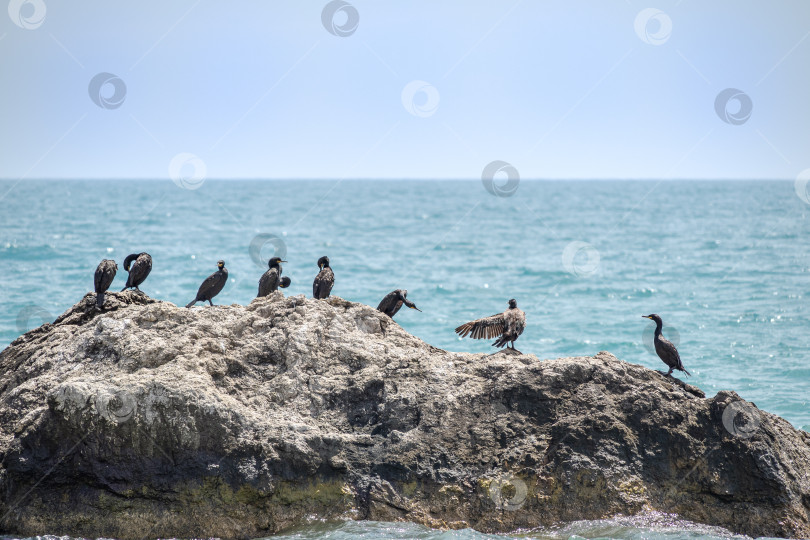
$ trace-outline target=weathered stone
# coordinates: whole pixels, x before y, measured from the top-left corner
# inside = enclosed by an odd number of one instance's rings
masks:
[[[91,537],[259,537],[316,517],[416,521],[432,526],[498,531],[658,510],[750,535],[810,537],[810,435],[726,391],[708,400],[698,388],[602,352],[595,356],[541,361],[533,356],[511,353],[489,355],[452,353],[429,346],[374,309],[337,298],[319,301],[277,293],[244,306],[180,308],[135,292],[108,293],[105,313],[96,311],[92,293],[51,324],[26,333],[0,354],[0,532],[30,535],[49,533]]]

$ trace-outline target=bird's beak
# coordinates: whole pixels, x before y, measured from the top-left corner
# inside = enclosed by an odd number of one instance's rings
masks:
[[[414,305],[410,305],[412,306],[408,306],[412,309],[414,309],[421,312],[421,310]]]
[[[285,260],[281,260],[280,262],[285,262],[283,263],[289,262]]]
[[[646,316],[642,316],[642,318],[646,318],[650,319],[650,317]]]

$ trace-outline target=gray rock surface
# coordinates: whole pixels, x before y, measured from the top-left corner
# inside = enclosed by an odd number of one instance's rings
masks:
[[[566,521],[661,511],[751,535],[810,537],[810,435],[724,390],[708,400],[699,389],[641,366],[626,363],[603,351],[595,356],[541,361],[529,354],[456,354],[429,346],[374,309],[334,297],[321,301],[275,293],[246,305],[182,308],[134,292],[108,293],[105,313],[96,311],[91,293],[53,323],[27,333],[0,354],[0,532],[30,535],[50,533],[126,539],[152,537],[259,537],[316,517],[417,521],[431,526],[506,531]]]

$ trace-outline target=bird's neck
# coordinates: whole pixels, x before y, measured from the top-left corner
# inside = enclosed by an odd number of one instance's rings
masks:
[[[662,335],[662,323],[658,322],[656,322],[655,337],[658,337]]]

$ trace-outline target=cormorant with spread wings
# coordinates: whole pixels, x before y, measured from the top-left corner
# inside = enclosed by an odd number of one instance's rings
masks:
[[[502,347],[510,343],[513,350],[515,340],[521,335],[525,327],[525,313],[517,307],[516,299],[510,299],[508,309],[502,313],[468,322],[456,328],[455,332],[463,338],[468,335],[474,339],[488,339],[497,338],[492,346]]]

